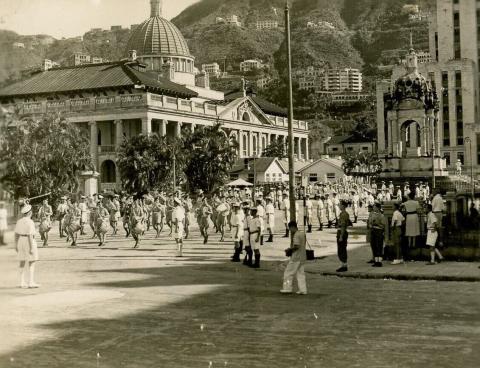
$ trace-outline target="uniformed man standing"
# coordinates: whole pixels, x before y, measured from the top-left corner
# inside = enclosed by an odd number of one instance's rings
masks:
[[[257,197],[256,201],[256,205],[258,218],[259,219],[262,230],[262,234],[260,237],[260,245],[263,245],[263,230],[265,227],[265,223],[264,219],[265,215],[265,209],[263,205],[263,200],[260,195],[260,197]]]
[[[354,223],[357,223],[358,219],[359,211],[360,200],[359,196],[355,190],[352,190],[351,193],[351,204],[354,217]]]
[[[265,209],[267,220],[267,229],[269,233],[269,237],[267,241],[268,242],[273,242],[273,235],[275,223],[275,210],[272,197],[266,197],[266,209]]]
[[[64,226],[64,218],[67,213],[68,209],[67,198],[65,197],[61,197],[61,202],[57,207],[57,215],[59,222],[59,234],[60,238],[65,237],[64,232],[63,234]]]
[[[240,262],[240,255],[242,254],[243,246],[243,241],[242,241],[244,233],[244,215],[240,207],[240,203],[232,203],[233,213],[230,221],[232,232],[232,236],[234,243],[234,254],[231,259],[232,262]]]
[[[252,207],[251,210],[252,218],[249,225],[250,241],[251,246],[254,253],[254,263],[250,265],[253,268],[260,268],[260,260],[261,256],[260,251],[261,240],[263,229],[262,223],[264,222],[259,218],[257,207]]]
[[[310,199],[310,195],[308,194],[306,194],[305,209],[306,225],[307,223],[308,231],[306,232],[311,233],[312,231],[312,226],[313,208],[313,204],[311,200]]]
[[[281,208],[286,232],[284,236],[284,238],[288,238],[289,236],[289,231],[288,224],[290,221],[290,202],[287,193],[283,193],[282,197],[283,197]]]
[[[319,222],[319,229],[317,230],[322,231],[323,229],[323,223],[325,220],[325,210],[324,197],[325,196],[321,195],[317,202],[317,218]]]
[[[338,257],[342,264],[341,267],[336,270],[336,272],[344,272],[348,271],[348,266],[347,261],[348,257],[347,255],[348,233],[348,227],[352,225],[348,212],[346,210],[346,203],[342,201],[340,204],[340,213],[338,221],[337,240],[337,253]]]

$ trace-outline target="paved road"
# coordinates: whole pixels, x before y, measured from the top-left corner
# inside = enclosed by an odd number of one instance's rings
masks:
[[[211,244],[204,246],[197,236],[186,242],[186,256],[181,259],[173,257],[175,246],[166,234],[156,241],[151,233],[138,250],[131,249],[132,241],[117,235],[102,250],[92,241],[83,238],[78,249],[70,249],[54,235],[51,247],[42,250],[38,278],[43,287],[36,290],[16,289],[17,276],[14,251],[11,247],[0,248],[0,266],[3,271],[0,283],[0,367],[274,367],[278,368],[307,367],[477,367],[480,360],[480,284],[346,279],[308,274],[309,296],[279,295],[284,262],[282,251],[287,242],[280,240],[264,249],[265,259],[260,270],[253,270],[226,261],[231,253],[231,243],[219,243],[219,236],[213,236]],[[316,254],[334,254],[334,230],[322,235],[323,241]],[[359,247],[363,240],[361,236],[354,240]]]

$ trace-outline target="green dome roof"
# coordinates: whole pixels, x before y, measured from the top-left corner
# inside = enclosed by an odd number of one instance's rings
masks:
[[[169,21],[159,16],[153,16],[138,26],[132,34],[127,44],[127,53],[131,50],[136,50],[138,56],[147,55],[172,55],[192,57],[187,44],[183,36],[177,27]]]

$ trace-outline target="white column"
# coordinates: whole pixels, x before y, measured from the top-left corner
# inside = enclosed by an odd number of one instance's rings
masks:
[[[296,139],[297,151],[297,156],[300,161],[301,158],[301,145],[300,138],[294,138]]]
[[[89,122],[90,128],[90,152],[95,169],[97,169],[98,165],[98,137],[97,122],[95,121],[91,121]]]
[[[175,137],[179,138],[181,135],[181,129],[182,123],[180,122],[175,122]]]
[[[196,124],[195,123],[191,123],[191,132],[194,133],[196,128]]]
[[[152,129],[151,118],[147,117],[146,118],[142,118],[142,134],[149,135],[152,133]]]
[[[115,143],[115,147],[117,151],[121,145],[122,144],[124,139],[123,134],[123,121],[121,120],[116,120],[114,121],[115,129],[115,133],[116,131],[115,138],[116,136]]]
[[[169,123],[165,120],[160,120],[159,125],[159,132],[161,137],[167,136],[166,135],[167,127],[167,123]]]
[[[308,137],[304,139],[305,141],[305,159],[308,160],[310,159],[309,152],[309,141]]]
[[[244,131],[240,130],[238,132],[238,137],[239,153],[239,157],[241,158],[245,157],[243,155],[243,132]]]

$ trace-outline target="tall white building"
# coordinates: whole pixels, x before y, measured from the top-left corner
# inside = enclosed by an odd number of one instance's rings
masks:
[[[210,76],[214,76],[216,77],[220,76],[221,72],[221,70],[219,64],[215,62],[216,63],[202,64],[202,71],[210,75]]]
[[[250,59],[252,60],[246,60],[240,63],[240,71],[245,72],[251,71],[257,69],[261,69],[263,66],[262,62],[258,60]]]
[[[342,91],[361,92],[363,88],[363,80],[362,73],[358,69],[346,68],[341,69],[330,69],[325,71],[325,91]]]
[[[258,20],[256,23],[256,29],[274,29],[278,28],[279,25],[277,20],[270,19],[266,19],[264,20]]]

